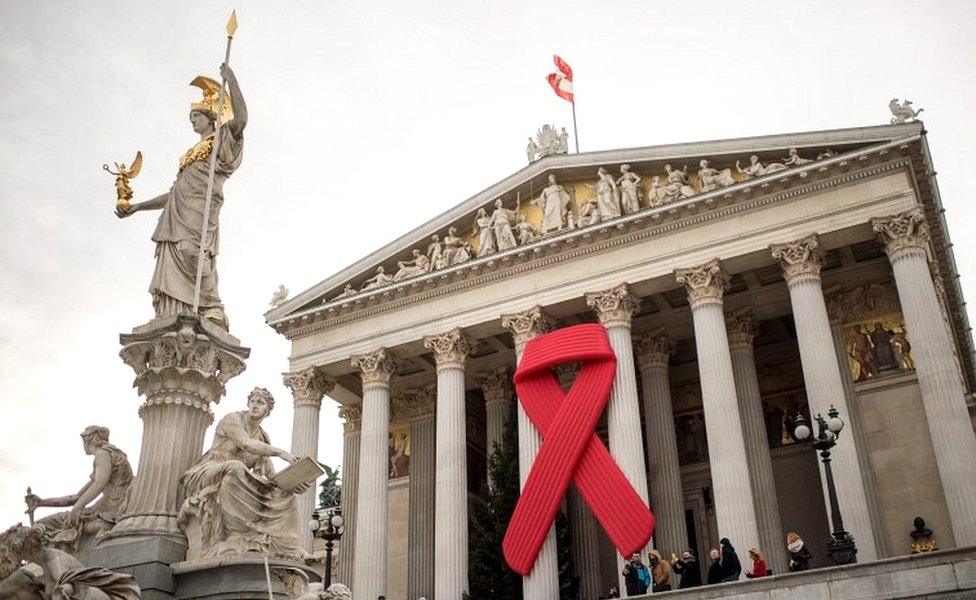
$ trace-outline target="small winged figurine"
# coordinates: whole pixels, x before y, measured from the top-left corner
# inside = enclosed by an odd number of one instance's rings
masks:
[[[124,163],[115,163],[116,171],[112,171],[107,164],[103,164],[103,169],[116,177],[115,185],[117,192],[117,206],[124,207],[128,207],[133,196],[133,191],[129,183],[130,180],[135,178],[140,172],[143,160],[141,151],[138,151],[131,165],[128,169]]]
[[[287,288],[283,285],[280,285],[278,289],[274,293],[271,300],[270,304],[272,308],[275,308],[283,303],[287,299],[289,292]]]
[[[899,99],[893,98],[889,103],[889,109],[892,114],[890,124],[898,124],[916,120],[918,116],[924,109],[920,108],[916,110],[911,108],[913,102],[907,99],[899,103]]]

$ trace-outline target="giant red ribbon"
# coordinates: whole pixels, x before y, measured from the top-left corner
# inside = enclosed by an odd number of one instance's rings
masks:
[[[593,431],[608,400],[616,370],[616,359],[603,326],[594,323],[565,328],[533,339],[527,343],[515,376],[516,391],[525,412],[544,440],[527,479],[503,540],[503,553],[510,568],[524,576],[530,573],[571,479],[621,555],[628,556],[644,547],[652,534],[654,523],[653,515]],[[569,393],[564,394],[551,368],[555,365],[582,360],[582,365]]]

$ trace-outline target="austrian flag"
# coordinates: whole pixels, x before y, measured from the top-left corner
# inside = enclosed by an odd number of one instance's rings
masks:
[[[573,85],[573,73],[571,68],[559,55],[553,55],[554,62],[558,69],[558,72],[549,74],[546,78],[556,94],[560,97],[574,104]]]

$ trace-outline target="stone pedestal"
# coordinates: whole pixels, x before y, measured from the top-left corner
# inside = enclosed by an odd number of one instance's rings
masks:
[[[137,576],[137,582],[152,581],[164,599],[170,575],[168,564],[184,558],[187,541],[177,524],[177,516],[183,497],[178,479],[201,457],[206,429],[214,421],[210,405],[219,401],[229,380],[243,371],[250,350],[241,346],[239,341],[222,329],[193,315],[176,315],[156,319],[121,336],[121,357],[136,373],[134,386],[146,399],[138,412],[144,423],[138,470],[130,491],[126,510],[115,527],[102,538],[93,554],[101,557],[99,563],[109,568],[123,567]]]
[[[289,588],[300,592],[304,584],[303,572],[311,581],[317,581],[319,576],[302,564],[274,559],[269,559],[266,566],[264,557],[216,559],[173,564],[173,571],[176,584],[176,596],[181,600],[290,600]],[[269,598],[269,579],[271,588]]]

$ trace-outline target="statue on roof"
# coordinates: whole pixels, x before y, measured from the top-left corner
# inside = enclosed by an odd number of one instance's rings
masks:
[[[281,305],[287,299],[289,291],[282,283],[274,293],[271,299],[270,304],[271,307],[274,308]]]
[[[783,164],[790,167],[796,167],[804,165],[813,162],[812,160],[800,157],[796,148],[790,148],[788,152],[788,156],[786,160],[783,161]]]
[[[599,167],[597,172],[598,178],[598,183],[594,186],[586,183],[586,186],[596,191],[596,200],[595,204],[596,214],[596,222],[591,215],[589,224],[621,217],[621,204],[620,193],[616,182],[604,167]]]
[[[520,213],[518,215],[518,222],[516,223],[515,230],[519,245],[525,245],[532,242],[536,239],[536,232],[533,226],[529,223],[524,214]]]
[[[116,213],[119,218],[126,218],[139,211],[161,210],[158,224],[151,238],[156,244],[156,265],[149,289],[152,296],[156,317],[194,312],[197,272],[202,260],[202,275],[197,313],[227,330],[228,322],[219,294],[216,261],[219,245],[219,213],[224,202],[223,185],[241,164],[244,132],[248,117],[247,108],[234,71],[226,64],[222,64],[219,70],[229,89],[229,99],[223,95],[221,83],[207,77],[197,77],[190,83],[202,90],[203,100],[190,104],[189,119],[194,131],[201,138],[180,158],[175,182],[169,191],[144,202],[116,204]],[[205,221],[207,230],[205,247],[200,251]],[[210,193],[209,214],[203,214]],[[211,156],[216,146],[216,162]],[[216,167],[211,174],[212,161]]]
[[[530,163],[547,156],[558,154],[566,154],[568,151],[568,134],[564,128],[558,132],[552,124],[545,124],[538,129],[534,140],[530,137],[526,152]]]
[[[410,278],[425,274],[431,270],[431,264],[428,258],[420,250],[416,248],[412,250],[413,259],[405,261],[397,261],[398,270],[393,277],[393,281],[398,282]]]
[[[479,244],[477,255],[479,257],[486,256],[495,253],[497,250],[494,237],[491,226],[491,218],[484,208],[480,208],[477,213],[472,229],[472,234],[478,238]]]
[[[889,109],[892,115],[890,122],[892,124],[898,124],[916,120],[918,116],[925,109],[921,108],[916,110],[911,108],[913,102],[907,99],[899,103],[899,99],[894,98],[889,101]]]
[[[466,262],[474,255],[473,250],[469,244],[462,238],[458,234],[458,228],[455,226],[451,226],[443,240],[443,247],[444,259],[448,267]]]
[[[702,193],[708,192],[723,187],[727,187],[736,183],[731,174],[731,168],[720,170],[711,167],[708,160],[702,159],[699,164],[700,168],[698,172],[698,176],[702,187],[701,189]]]
[[[543,190],[541,195],[532,201],[543,211],[543,215],[540,232],[543,236],[554,231],[560,231],[564,229],[566,216],[571,200],[569,194],[563,186],[557,183],[555,175],[549,174],[548,179],[548,186]]]
[[[744,168],[741,167],[740,161],[736,161],[736,165],[737,171],[748,179],[750,178],[763,176],[785,170],[789,167],[781,163],[771,162],[765,165],[760,162],[757,154],[750,157],[750,164]]]
[[[513,232],[513,228],[517,221],[517,216],[520,205],[520,201],[518,201],[514,210],[504,208],[502,200],[499,197],[494,204],[495,208],[490,218],[490,226],[494,236],[496,249],[500,252],[516,247],[518,244]]]
[[[359,291],[366,291],[382,287],[393,282],[393,277],[386,274],[383,266],[379,266],[374,276],[365,280]]]
[[[639,185],[641,178],[632,172],[629,164],[624,164],[620,166],[621,176],[617,179],[617,183],[620,188],[621,202],[624,214],[632,214],[640,211],[640,201],[641,191]]]

